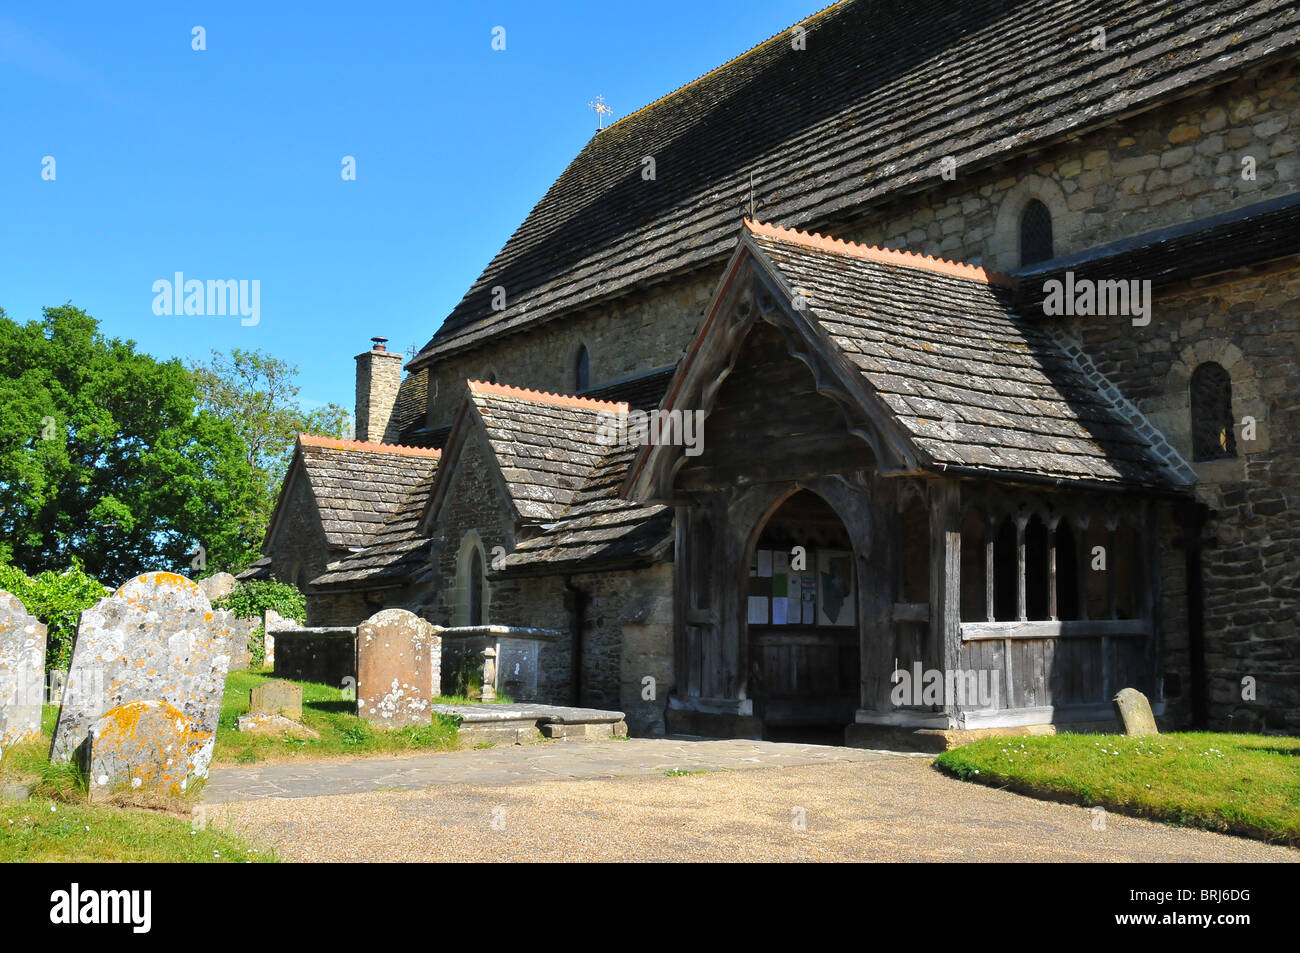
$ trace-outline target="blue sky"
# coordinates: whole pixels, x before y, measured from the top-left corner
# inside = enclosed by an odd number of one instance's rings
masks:
[[[14,4],[0,17],[0,306],[19,322],[39,317],[41,307],[70,301],[97,317],[108,335],[133,339],[154,356],[205,357],[211,349],[258,348],[298,363],[304,401],[353,404],[353,361],[375,333],[389,337],[392,350],[422,345],[596,128],[588,103],[602,93],[618,118],[665,94],[825,5],[821,0],[656,0],[652,3],[472,3],[316,3],[307,13],[276,13],[276,4]],[[260,322],[248,328],[236,316],[155,316],[153,284],[180,271],[187,279],[260,281]],[[355,157],[356,181],[341,178],[343,156]],[[491,49],[495,26],[505,26],[505,51]],[[206,50],[192,50],[194,26],[204,27]],[[42,178],[45,156],[54,157],[54,180]]]

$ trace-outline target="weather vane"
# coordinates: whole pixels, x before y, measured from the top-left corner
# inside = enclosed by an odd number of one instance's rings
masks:
[[[598,115],[598,130],[603,128],[603,123],[604,117],[612,112],[611,108],[606,104],[603,95],[598,95],[594,101],[589,102],[589,108],[593,109]]]

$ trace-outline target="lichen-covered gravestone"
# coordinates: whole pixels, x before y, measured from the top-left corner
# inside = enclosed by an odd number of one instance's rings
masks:
[[[218,599],[230,593],[236,585],[236,579],[232,574],[223,572],[204,578],[196,583],[210,602]]]
[[[89,729],[86,753],[89,790],[92,800],[120,791],[163,796],[176,796],[184,793],[195,779],[205,777],[212,746],[212,733],[196,730],[192,722],[175,706],[160,700],[131,701],[114,707],[93,721]]]
[[[51,762],[67,762],[88,737],[92,724],[111,709],[130,702],[159,700],[175,707],[188,719],[191,731],[208,735],[205,747],[193,760],[193,770],[200,776],[205,775],[215,735],[230,656],[230,614],[214,610],[198,586],[181,575],[159,572],[135,577],[81,615],[72,661],[51,749]]]
[[[44,693],[44,670],[46,651],[46,626],[29,614],[21,601],[10,593],[0,590],[0,748],[39,737],[41,713]]]
[[[250,713],[280,714],[293,719],[300,719],[302,714],[302,687],[286,680],[271,680],[254,687],[250,692]]]
[[[1148,700],[1144,694],[1133,688],[1125,688],[1115,695],[1112,701],[1117,717],[1126,735],[1133,736],[1159,734],[1158,729]]]
[[[441,641],[432,624],[408,611],[400,609],[386,609],[372,616],[357,628],[358,673],[357,714],[366,721],[390,727],[431,723],[431,701],[440,694]]]

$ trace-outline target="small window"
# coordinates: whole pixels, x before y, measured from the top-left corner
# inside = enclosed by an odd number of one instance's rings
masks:
[[[575,365],[575,390],[579,393],[586,390],[590,387],[590,359],[588,350],[584,344],[579,349]]]
[[[482,551],[476,547],[471,555],[468,589],[467,624],[471,626],[480,626],[485,624],[483,609],[484,559]]]
[[[1211,362],[1198,366],[1192,375],[1190,387],[1191,422],[1194,460],[1203,461],[1237,457],[1232,407],[1231,380],[1226,370],[1219,364]]]
[[[1040,200],[1034,199],[1027,204],[1022,214],[1020,225],[1020,259],[1022,267],[1054,258],[1051,214],[1046,205]]]

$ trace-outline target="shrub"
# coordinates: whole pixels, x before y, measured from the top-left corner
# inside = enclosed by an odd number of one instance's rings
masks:
[[[14,566],[0,565],[0,588],[10,592],[22,601],[28,611],[47,626],[46,669],[68,668],[81,612],[114,591],[83,571],[80,565],[75,564],[70,568],[58,573],[48,570],[29,578]]]
[[[230,593],[214,601],[214,607],[234,611],[237,616],[243,618],[254,617],[261,618],[266,609],[274,610],[282,616],[302,621],[306,615],[304,594],[292,585],[274,580],[252,580],[238,583]],[[252,667],[259,670],[265,663],[265,629],[260,623],[250,637],[249,646]]]

